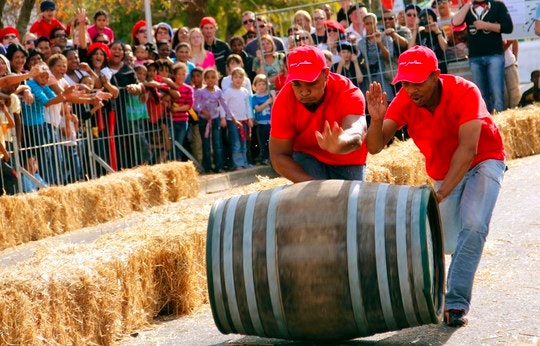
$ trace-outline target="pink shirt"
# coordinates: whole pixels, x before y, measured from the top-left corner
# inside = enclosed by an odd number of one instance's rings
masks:
[[[93,25],[88,26],[87,30],[89,35],[93,42],[95,38],[99,33],[100,33],[97,28],[95,24]],[[107,35],[109,37],[110,43],[114,42],[114,33],[111,28],[107,27],[106,26],[103,30],[103,33]]]

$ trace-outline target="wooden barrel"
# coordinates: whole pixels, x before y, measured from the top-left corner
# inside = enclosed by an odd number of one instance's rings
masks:
[[[222,200],[214,204],[209,217],[207,240],[207,275],[209,296],[214,320],[221,333],[233,333],[294,340],[344,340],[441,321],[444,303],[444,264],[443,245],[438,208],[433,190],[429,186],[417,187],[339,180],[327,180],[301,183]]]

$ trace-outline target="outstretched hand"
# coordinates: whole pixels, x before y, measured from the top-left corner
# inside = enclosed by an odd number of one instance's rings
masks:
[[[327,120],[325,122],[323,132],[316,131],[315,133],[318,144],[320,148],[327,151],[331,153],[339,153],[341,149],[341,145],[340,136],[344,131],[338,124],[337,122],[334,122],[332,128]]]
[[[366,93],[366,97],[368,109],[370,115],[373,120],[383,120],[387,109],[387,96],[386,92],[383,92],[381,85],[377,82],[373,82],[369,87],[369,89]]]

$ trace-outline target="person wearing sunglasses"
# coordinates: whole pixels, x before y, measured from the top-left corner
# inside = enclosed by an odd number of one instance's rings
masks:
[[[414,4],[410,4],[405,7],[405,19],[406,27],[412,31],[414,29],[418,26],[418,15],[421,11],[420,7]]]
[[[19,43],[20,36],[18,31],[15,27],[9,26],[7,26],[0,30],[1,45],[2,44],[6,49],[10,44],[15,43]]]
[[[61,52],[65,50],[68,44],[68,37],[65,30],[63,28],[59,27],[55,27],[51,32],[50,40],[52,48],[53,47],[57,47],[59,48]]]
[[[326,43],[327,37],[326,28],[324,24],[325,20],[327,19],[326,14],[321,8],[313,10],[314,31],[311,35],[314,43],[316,45],[323,43]]]
[[[247,36],[251,33],[252,33],[256,32],[255,25],[255,16],[254,12],[250,11],[246,11],[242,13],[242,23],[244,30],[245,28],[246,33],[243,34],[242,37],[244,40],[244,42],[248,42],[250,38],[250,37]]]
[[[457,27],[466,22],[468,36],[469,58],[469,64],[474,82],[479,88],[490,112],[504,110],[504,55],[502,34],[509,34],[513,32],[513,23],[507,7],[502,1],[484,0],[476,0],[465,3],[452,19],[452,24]]]
[[[256,27],[255,29],[258,34],[257,39],[254,39],[245,45],[245,51],[252,56],[256,56],[258,50],[260,50],[259,42],[258,38],[264,35],[271,35],[271,26],[266,17],[264,16],[258,16],[256,19]],[[276,47],[276,52],[285,52],[285,45],[281,39],[275,36],[271,36],[274,43]]]

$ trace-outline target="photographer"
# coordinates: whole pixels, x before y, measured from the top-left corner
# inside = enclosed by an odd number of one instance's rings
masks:
[[[439,68],[443,74],[447,74],[447,67],[445,53],[448,47],[446,36],[443,30],[438,26],[436,13],[431,8],[426,8],[419,13],[419,25],[411,30],[412,34],[412,38],[409,42],[409,49],[416,45],[426,46],[435,52],[436,55],[439,62]]]

